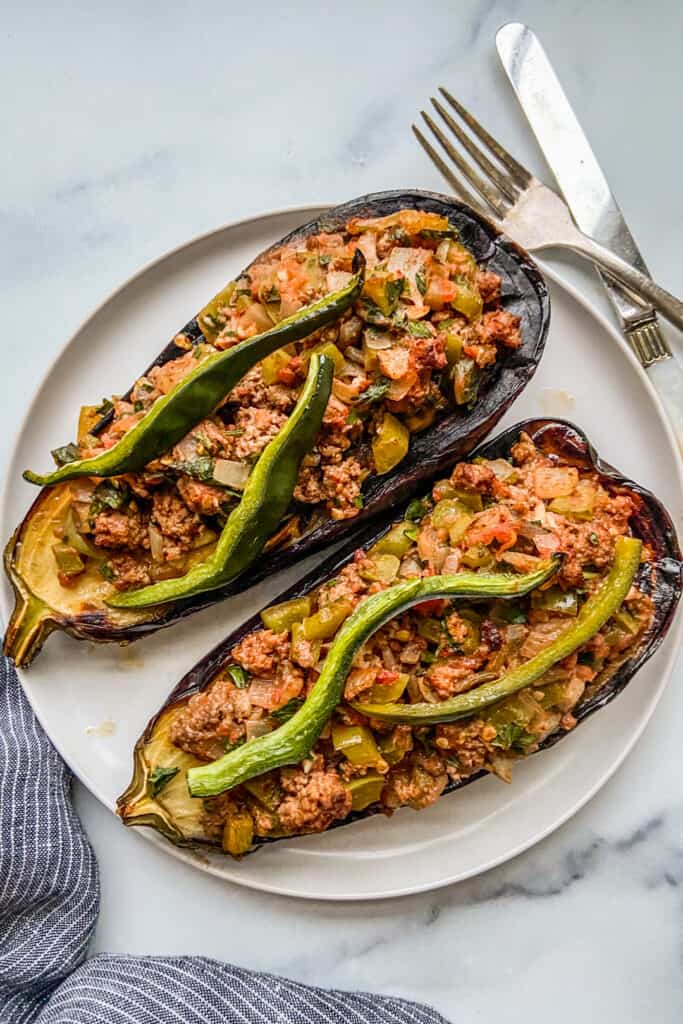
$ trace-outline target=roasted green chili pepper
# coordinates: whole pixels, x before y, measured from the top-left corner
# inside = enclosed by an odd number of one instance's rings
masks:
[[[393,617],[426,600],[449,597],[486,598],[513,598],[525,594],[548,579],[557,571],[559,560],[555,559],[533,573],[521,576],[502,573],[489,574],[463,573],[406,581],[369,597],[360,603],[341,627],[326,658],[320,675],[302,708],[286,723],[266,736],[256,738],[214,762],[189,769],[187,775],[189,794],[198,797],[210,797],[230,789],[251,778],[285,765],[298,763],[309,754],[342,695],[345,681],[356,653],[372,634]]]
[[[345,287],[302,309],[265,332],[205,359],[169,393],[157,399],[146,414],[114,446],[97,456],[71,461],[51,473],[42,475],[26,470],[23,475],[28,482],[46,486],[85,475],[103,477],[138,471],[151,461],[170,449],[185,436],[192,427],[208,416],[248,371],[266,356],[285,345],[308,336],[336,319],[353,303],[363,286],[365,260],[357,249],[353,263],[354,275]]]
[[[608,575],[596,592],[586,600],[572,624],[553,642],[529,661],[506,673],[496,680],[437,704],[370,704],[354,703],[353,707],[369,717],[389,722],[427,725],[453,721],[473,714],[534,683],[550,668],[590,640],[620,607],[632,584],[639,566],[642,542],[636,538],[620,537],[616,541],[614,562]]]
[[[302,458],[314,445],[331,391],[334,368],[332,361],[326,356],[316,354],[311,359],[307,378],[295,407],[285,425],[263,451],[248,479],[240,502],[230,514],[212,555],[181,577],[166,580],[113,597],[107,603],[114,607],[137,608],[166,603],[218,588],[238,576],[258,556],[269,537],[274,533],[290,504]]]

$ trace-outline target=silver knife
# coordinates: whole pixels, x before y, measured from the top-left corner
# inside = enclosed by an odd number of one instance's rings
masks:
[[[648,273],[647,268],[595,156],[544,50],[534,32],[522,23],[508,23],[497,32],[496,41],[499,56],[523,110],[579,228],[643,272]],[[683,450],[683,373],[659,327],[655,310],[623,289],[608,275],[599,272],[613,305],[624,334],[660,396],[670,416],[679,444]]]

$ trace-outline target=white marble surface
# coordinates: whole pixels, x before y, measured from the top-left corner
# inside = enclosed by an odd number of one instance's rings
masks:
[[[0,456],[4,463],[31,389],[51,358],[87,312],[143,262],[217,223],[282,205],[347,198],[370,190],[403,185],[441,186],[406,129],[416,109],[441,82],[449,85],[535,170],[544,169],[497,63],[493,42],[496,27],[508,20],[526,20],[543,38],[655,274],[669,289],[683,294],[680,102],[683,11],[678,0],[550,3],[546,0],[439,3],[374,2],[242,4],[120,1],[117,5],[10,1],[4,8],[0,69],[3,98],[3,354]],[[474,881],[429,895],[369,905],[327,905],[260,896],[194,873],[128,833],[79,786],[76,801],[102,865],[102,908],[93,949],[116,952],[201,953],[319,984],[397,993],[431,1002],[454,1021],[568,1021],[679,1022],[683,1011],[683,802],[680,779],[683,661],[643,738],[619,773],[577,817],[534,850]],[[564,260],[565,271],[606,309],[591,272]]]

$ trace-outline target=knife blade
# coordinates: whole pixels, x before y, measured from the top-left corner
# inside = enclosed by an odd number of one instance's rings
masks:
[[[579,228],[639,269],[647,273],[647,267],[599,164],[543,48],[533,31],[523,24],[509,22],[497,32],[496,43],[501,61],[523,110]],[[655,320],[654,310],[623,290],[607,275],[600,273],[624,330]]]
[[[546,54],[534,32],[522,23],[509,23],[500,28],[495,40],[503,66],[540,147],[579,228],[645,273],[649,273],[646,265],[602,170]],[[623,289],[608,275],[598,271],[615,310],[625,336],[646,371],[670,418],[679,446],[683,452],[683,371],[660,330],[654,309]]]

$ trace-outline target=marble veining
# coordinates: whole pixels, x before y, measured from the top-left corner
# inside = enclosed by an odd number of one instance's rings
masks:
[[[663,0],[649,9],[628,0],[550,4],[543,0],[351,1],[335,7],[296,0],[286,6],[266,0],[257,8],[209,0],[201,5],[123,0],[116,5],[10,5],[5,11],[0,74],[5,104],[2,226],[3,364],[0,451],[3,466],[34,380],[90,308],[147,260],[218,223],[274,207],[348,197],[376,189],[412,185],[440,189],[442,184],[411,137],[408,126],[439,84],[448,84],[537,174],[546,171],[496,60],[493,38],[497,26],[512,19],[531,23],[546,44],[650,265],[665,286],[683,293],[680,254],[683,202],[679,179],[683,148],[679,131],[681,8],[677,0]],[[102,866],[102,912],[93,948],[112,952],[199,953],[325,985],[393,992],[431,1002],[454,1021],[541,1022],[592,1021],[673,1024],[683,1015],[683,799],[680,781],[683,661],[638,746],[610,782],[574,819],[526,854],[476,879],[444,890],[375,904],[334,905],[261,895],[195,873],[123,829],[79,784],[75,796]],[[565,256],[553,263],[607,311],[592,271]],[[650,155],[634,144],[647,133]]]

